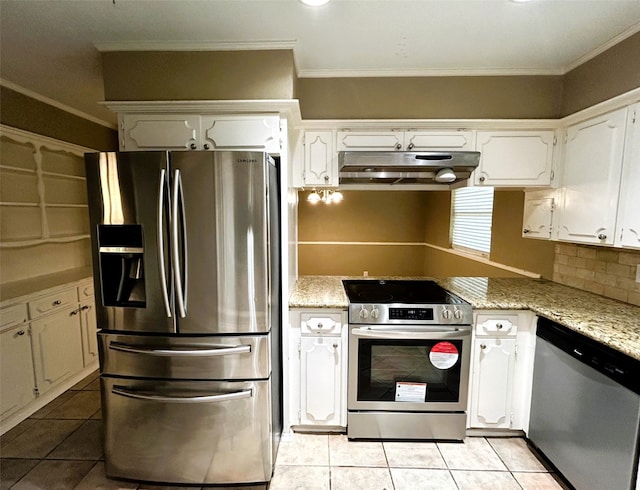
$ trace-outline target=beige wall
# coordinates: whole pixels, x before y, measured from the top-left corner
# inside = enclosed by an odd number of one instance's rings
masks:
[[[558,116],[561,104],[562,82],[560,76],[513,76],[509,77],[449,77],[309,78],[299,79],[297,97],[300,101],[302,116],[306,119],[386,119],[390,118],[407,119],[472,118],[554,118]]]
[[[0,122],[5,125],[39,134],[63,141],[98,150],[113,150],[118,148],[117,131],[84,119],[4,87],[0,86]]]
[[[294,94],[295,69],[292,50],[266,50],[262,51],[142,52],[106,52],[102,54],[105,99],[113,101],[124,100],[224,100],[265,99],[292,99]]]
[[[640,32],[626,39],[566,74],[563,79],[563,91],[561,116],[565,116],[636,88],[640,87]]]

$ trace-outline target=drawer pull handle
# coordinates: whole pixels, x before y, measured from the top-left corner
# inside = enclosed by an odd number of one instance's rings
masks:
[[[251,345],[227,346],[209,346],[199,349],[193,347],[186,349],[175,348],[175,349],[150,346],[137,346],[129,345],[117,342],[110,342],[109,349],[123,352],[132,353],[144,354],[163,357],[170,356],[221,356],[225,355],[251,353]]]
[[[25,335],[25,331],[23,330],[18,330],[20,331],[16,332],[16,335],[21,336]]]
[[[158,395],[150,393],[131,391],[123,387],[114,386],[111,393],[131,398],[169,403],[202,403],[217,402],[241,399],[246,398],[251,398],[253,394],[252,389],[245,390],[237,392],[213,395],[193,396],[186,397],[176,396]]]
[[[56,300],[52,302],[52,306],[58,306],[62,304],[62,301],[60,300]]]

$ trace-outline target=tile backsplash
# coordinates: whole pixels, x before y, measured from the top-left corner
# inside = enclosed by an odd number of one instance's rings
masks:
[[[625,302],[640,306],[640,283],[635,281],[637,268],[640,267],[640,251],[612,249],[593,246],[572,244],[557,244],[555,249],[553,281],[588,291]]]

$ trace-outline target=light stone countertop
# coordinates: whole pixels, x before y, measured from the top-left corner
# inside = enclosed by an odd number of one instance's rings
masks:
[[[640,307],[635,306],[546,280],[519,278],[454,277],[450,278],[397,278],[393,279],[432,279],[449,291],[469,302],[475,309],[494,310],[532,310],[535,314],[548,318],[613,348],[640,361]],[[342,285],[342,279],[356,279],[342,276],[301,276],[298,280],[289,302],[290,308],[323,308],[344,309],[348,308],[348,301]]]

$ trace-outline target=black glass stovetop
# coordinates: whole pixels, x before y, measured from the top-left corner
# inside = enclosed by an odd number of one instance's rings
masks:
[[[361,280],[343,280],[344,288],[350,303],[377,303],[381,304],[388,303],[421,304],[448,304],[456,302],[449,293],[433,281],[425,280],[386,280],[365,279]]]

